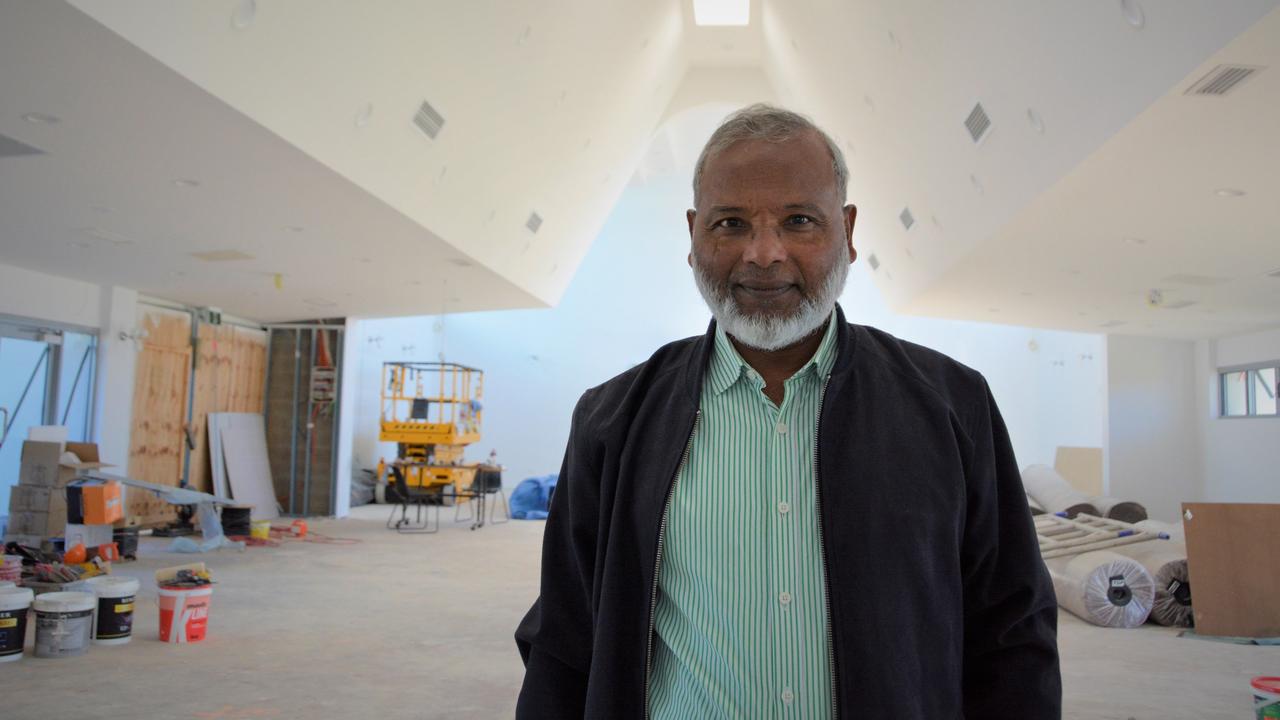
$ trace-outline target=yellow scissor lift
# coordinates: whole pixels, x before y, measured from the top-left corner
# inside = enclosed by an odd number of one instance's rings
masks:
[[[380,461],[378,474],[381,479],[390,470],[401,507],[401,517],[396,523],[394,510],[387,526],[403,531],[435,532],[421,521],[422,504],[442,504],[467,500],[479,465],[464,464],[465,447],[480,440],[482,419],[483,371],[454,363],[436,362],[384,362],[381,401],[380,441],[397,443],[397,458],[390,464]],[[418,505],[418,522],[407,520],[408,504]]]

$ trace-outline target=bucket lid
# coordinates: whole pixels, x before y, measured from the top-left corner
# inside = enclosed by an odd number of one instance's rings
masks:
[[[86,581],[90,588],[100,597],[121,597],[136,594],[141,586],[138,579],[130,577],[110,575],[100,575]]]
[[[40,595],[35,598],[34,605],[37,612],[58,612],[63,613],[70,612],[89,611],[93,610],[96,604],[96,599],[94,595],[86,592],[55,592]]]
[[[1251,684],[1254,689],[1274,694],[1280,694],[1280,677],[1268,676],[1260,676],[1252,679]]]
[[[29,588],[7,587],[0,587],[0,610],[23,610],[30,606],[34,596],[34,592]]]

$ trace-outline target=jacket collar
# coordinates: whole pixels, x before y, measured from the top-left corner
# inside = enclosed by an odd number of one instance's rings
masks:
[[[695,408],[699,407],[704,377],[710,366],[716,343],[717,324],[713,317],[705,334],[696,341],[692,351],[692,362],[686,365],[684,381],[687,397]],[[840,375],[852,368],[853,353],[855,349],[855,335],[846,320],[842,307],[837,303],[835,308],[836,316],[836,359],[831,371],[833,375]]]

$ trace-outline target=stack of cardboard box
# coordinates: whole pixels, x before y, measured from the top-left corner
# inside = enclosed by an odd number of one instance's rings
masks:
[[[112,466],[99,461],[97,444],[69,442],[65,443],[29,440],[23,443],[18,486],[11,488],[8,529],[5,540],[35,547],[47,546],[52,538],[65,536],[68,547],[82,541],[88,547],[111,542],[112,527],[110,523],[122,516],[123,504],[118,486],[114,489],[115,497],[113,503],[107,490],[103,498],[105,511],[88,517],[83,510],[75,517],[81,522],[68,525],[67,487],[91,471]],[[75,461],[63,462],[65,452],[75,454]]]

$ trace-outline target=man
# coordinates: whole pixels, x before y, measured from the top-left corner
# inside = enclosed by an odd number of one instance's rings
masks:
[[[1061,717],[1055,605],[1005,427],[982,375],[935,352],[845,320],[836,302],[856,253],[851,242],[856,208],[844,204],[848,171],[838,147],[806,118],[759,104],[734,114],[712,135],[697,164],[689,222],[693,276],[715,319],[705,336],[665,345],[643,364],[583,394],[574,413],[568,447],[545,533],[540,596],[515,633],[527,670],[516,713],[519,718],[941,718],[1050,720]]]

